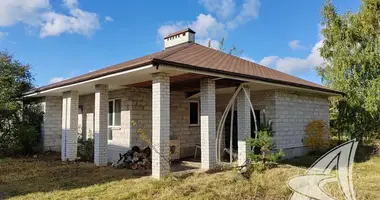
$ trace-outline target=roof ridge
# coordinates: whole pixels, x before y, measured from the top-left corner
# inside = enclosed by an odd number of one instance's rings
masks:
[[[177,53],[181,52],[183,50],[189,48],[193,44],[195,43],[187,43],[183,44],[180,44],[176,47],[179,48],[180,49],[176,51],[176,50],[173,50],[174,49],[176,46],[171,47],[174,48],[172,49],[167,49],[170,50],[174,51],[173,52],[165,54],[162,56],[153,57],[152,59],[165,59],[165,58]],[[180,48],[181,46],[179,45],[184,45],[182,46],[184,47]],[[162,52],[166,52],[164,51],[166,50],[162,51]]]

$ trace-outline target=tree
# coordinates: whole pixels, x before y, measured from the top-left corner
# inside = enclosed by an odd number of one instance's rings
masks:
[[[42,119],[41,109],[36,105],[23,104],[22,100],[23,93],[27,92],[33,87],[32,83],[33,79],[32,75],[30,71],[30,66],[23,64],[16,60],[6,52],[0,52],[0,155],[16,152],[25,153],[30,153],[38,143]]]
[[[327,1],[322,12],[324,27],[322,31],[324,38],[323,46],[320,50],[321,55],[326,61],[326,66],[316,68],[319,74],[326,85],[334,89],[344,92],[346,96],[333,99],[332,102],[331,114],[332,128],[336,133],[343,133],[356,138],[360,139],[364,137],[378,137],[380,113],[380,17],[380,0],[362,0],[362,4],[359,11],[354,14],[349,12],[339,15],[330,1]]]

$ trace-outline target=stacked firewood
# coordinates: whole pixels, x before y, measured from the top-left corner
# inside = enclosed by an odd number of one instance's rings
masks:
[[[122,168],[127,168],[135,170],[138,169],[147,169],[151,168],[151,148],[147,147],[142,150],[137,146],[134,146],[125,153],[123,154],[119,154],[120,159],[112,164],[113,167]]]

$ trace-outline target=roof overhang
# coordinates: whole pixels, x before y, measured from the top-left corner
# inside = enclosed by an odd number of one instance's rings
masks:
[[[338,91],[333,90],[303,85],[295,83],[288,82],[270,79],[254,76],[237,73],[229,72],[213,69],[197,67],[198,66],[192,66],[180,63],[171,62],[165,60],[153,59],[153,63],[155,63],[161,67],[173,68],[181,69],[191,73],[197,73],[202,74],[224,78],[239,80],[247,82],[266,84],[294,90],[299,90],[307,92],[310,92],[322,94],[330,96],[336,96],[345,95],[345,93]]]
[[[78,91],[81,95],[94,93],[95,89],[94,85],[101,84],[108,84],[110,90],[115,90],[123,88],[127,85],[151,80],[151,74],[159,72],[164,72],[168,73],[172,76],[188,73],[201,74],[209,76],[237,80],[251,83],[252,88],[279,88],[316,93],[328,96],[333,96],[344,95],[344,93],[332,90],[308,86],[287,82],[268,79],[242,74],[240,74],[212,69],[208,69],[195,66],[185,65],[180,63],[170,62],[165,60],[153,59],[151,63],[122,71],[97,77],[82,81],[41,90],[34,90],[24,94],[24,97],[28,98],[32,97],[55,96],[61,96],[63,92],[74,90]]]

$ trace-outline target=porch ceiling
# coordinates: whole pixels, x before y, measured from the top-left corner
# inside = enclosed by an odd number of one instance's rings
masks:
[[[204,78],[210,78],[215,80],[215,85],[216,89],[229,88],[238,86],[242,81],[230,79],[222,79],[218,78],[218,77],[205,75],[192,73],[185,73],[187,74],[183,74],[170,77],[170,90],[173,91],[179,91],[187,93],[187,96],[191,96],[194,94],[198,93],[200,90],[200,80]],[[124,85],[124,86],[128,87],[147,88],[151,88],[152,86],[152,82],[151,80],[149,81],[141,82],[136,84]]]

